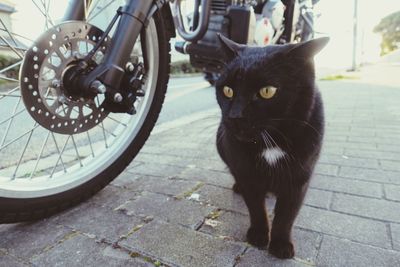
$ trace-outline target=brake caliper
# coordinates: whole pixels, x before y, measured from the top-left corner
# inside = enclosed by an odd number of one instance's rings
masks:
[[[127,70],[121,84],[121,90],[116,91],[111,88],[108,89],[106,95],[106,99],[104,107],[107,111],[117,113],[127,113],[132,115],[136,114],[136,109],[135,104],[139,98],[145,97],[145,92],[143,88],[145,81],[145,69],[143,63],[131,64],[133,63],[128,63]]]

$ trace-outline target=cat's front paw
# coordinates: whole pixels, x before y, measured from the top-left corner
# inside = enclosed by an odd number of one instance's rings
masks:
[[[255,246],[258,247],[265,247],[268,245],[269,239],[268,234],[268,230],[262,229],[263,230],[250,227],[247,232],[247,240],[250,244]]]
[[[276,239],[272,239],[269,246],[269,251],[270,253],[278,258],[284,259],[293,258],[295,254],[295,252],[294,247],[292,242],[288,240]]]
[[[239,185],[236,183],[235,183],[232,188],[233,191],[238,194],[241,194],[241,191]]]

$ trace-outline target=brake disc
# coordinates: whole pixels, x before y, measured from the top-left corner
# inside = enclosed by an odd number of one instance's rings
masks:
[[[92,25],[82,22],[75,22],[63,23],[43,33],[31,48],[26,52],[20,75],[21,93],[24,103],[28,111],[35,121],[45,128],[53,132],[69,135],[87,131],[99,124],[107,117],[108,113],[103,107],[104,99],[103,95],[87,97],[71,94],[63,80],[65,73],[70,69],[74,67],[92,50],[103,34],[103,31]],[[107,36],[101,46],[92,58],[94,67],[101,63],[105,55],[111,44],[111,39]]]

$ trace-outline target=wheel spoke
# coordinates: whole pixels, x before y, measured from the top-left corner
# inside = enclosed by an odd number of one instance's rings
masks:
[[[89,22],[99,15],[102,12],[112,4],[114,0],[112,0],[109,2],[104,6],[96,13],[94,15],[90,14],[89,15],[88,20],[87,18],[87,22]],[[97,0],[96,6],[92,9],[93,12],[95,8],[97,8],[99,0],[98,2]]]
[[[79,161],[81,167],[83,166],[80,155],[79,154],[78,149],[74,138],[71,134],[71,137],[73,144],[76,154],[77,157]]]
[[[36,0],[32,0],[32,1],[37,8],[38,11],[45,17],[46,21],[46,26],[47,30],[49,25],[48,26],[49,22],[53,28],[54,24],[52,20],[48,15],[48,11],[46,7],[46,5],[44,1],[41,1],[42,6],[43,6],[43,11],[42,8],[39,4],[38,4]]]
[[[37,159],[33,170],[30,175],[29,179],[32,179],[36,171],[39,164],[39,162],[43,154],[44,149],[47,142],[49,138],[51,132],[49,130],[47,134],[47,135],[42,145],[39,155]]]
[[[93,149],[92,142],[90,136],[89,131],[85,132],[87,133],[87,137],[88,139],[91,152],[92,156],[95,157],[94,150]]]
[[[126,126],[128,125],[114,118],[109,115],[110,116],[106,117],[117,123],[124,126],[124,127],[128,127]]]
[[[53,132],[51,132],[52,137],[56,147],[57,152],[60,156],[61,151],[60,150],[57,142]],[[66,172],[66,168],[64,163],[61,157],[60,160],[64,170],[64,172]]]
[[[71,136],[69,135],[63,146],[56,163],[53,169],[52,170],[49,178],[52,178],[60,160],[62,161],[62,155],[64,152],[69,140]],[[66,173],[66,169],[63,163],[64,172]],[[54,135],[53,136],[54,138]]]
[[[23,137],[28,134],[32,131],[38,127],[40,126],[38,125],[37,124],[34,128],[27,131],[22,134],[16,138],[14,139],[2,146],[0,146],[0,151],[4,149],[17,141]]]
[[[16,115],[18,107],[21,101],[21,98],[19,98],[15,106],[14,105],[13,114],[8,120],[9,120],[8,126],[7,124],[6,130],[1,142],[0,141],[0,146],[1,148],[4,144],[8,134],[14,118]]]
[[[1,71],[0,69],[0,74],[1,74],[22,64],[23,61],[21,61],[23,60],[19,61],[7,67],[2,69]]]
[[[19,82],[19,80],[12,78],[7,77],[2,75],[0,75],[0,79],[1,79],[12,82]]]
[[[0,125],[10,120],[12,120],[12,119],[25,111],[27,110],[25,108],[21,110],[12,115],[11,117],[7,118],[0,122]]]
[[[101,122],[101,127],[100,124],[98,126],[102,129],[104,141],[105,143],[105,147],[108,148],[107,139],[105,130],[103,122]]]
[[[5,46],[9,48],[16,53],[16,55],[22,59],[23,59],[23,55],[13,46],[5,39],[6,38],[0,35],[0,39],[8,46]]]
[[[12,89],[6,93],[1,95],[0,98],[0,100],[8,96],[11,96],[11,94],[17,91],[20,87],[18,86]]]
[[[26,142],[21,154],[17,165],[13,174],[11,178],[11,180],[14,180],[16,176],[18,170],[22,161],[23,157],[24,156],[29,143],[30,143],[31,138],[35,129],[35,127],[29,134],[27,142]],[[35,121],[34,128],[37,124]]]

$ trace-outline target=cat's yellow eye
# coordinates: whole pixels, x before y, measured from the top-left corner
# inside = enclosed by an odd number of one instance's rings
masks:
[[[228,98],[232,98],[234,94],[233,89],[227,86],[224,86],[223,91],[224,95]]]
[[[276,94],[277,88],[273,86],[268,86],[264,87],[259,90],[259,94],[262,98],[266,99],[270,99]]]

